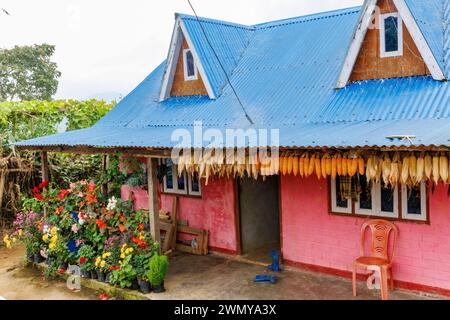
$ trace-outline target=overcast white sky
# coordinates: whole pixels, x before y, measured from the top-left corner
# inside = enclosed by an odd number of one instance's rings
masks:
[[[0,8],[4,8],[10,12],[10,17],[0,13],[0,47],[7,48],[17,45],[27,45],[45,43],[56,45],[56,53],[54,57],[62,73],[57,98],[69,98],[82,99],[94,97],[107,99],[125,95],[166,58],[174,21],[174,13],[178,12],[192,14],[186,0],[38,0],[0,0]],[[252,24],[330,10],[360,5],[363,0],[192,0],[198,15],[245,24]]]

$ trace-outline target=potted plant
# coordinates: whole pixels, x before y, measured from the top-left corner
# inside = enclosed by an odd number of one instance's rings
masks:
[[[147,273],[149,270],[149,261],[151,254],[152,253],[145,252],[140,254],[135,255],[134,263],[135,265],[137,275],[137,279],[139,287],[141,292],[145,294],[149,293],[151,289],[151,285],[147,277]]]
[[[103,256],[98,256],[95,261],[94,266],[95,264],[95,269],[97,276],[98,281],[103,282],[105,282],[106,276],[106,272],[105,274],[106,268],[106,261],[101,257]]]
[[[121,254],[121,259],[124,259],[119,261],[119,266],[112,273],[111,279],[111,283],[115,285],[119,285],[120,287],[125,288],[138,289],[137,278],[137,273],[135,268],[132,263],[132,259],[133,257],[131,253],[127,254]]]
[[[91,273],[94,269],[93,258],[94,260],[95,253],[94,248],[89,245],[85,244],[81,246],[81,247],[78,251],[77,257],[82,276],[86,278],[91,278]]]
[[[164,279],[166,275],[168,267],[168,256],[155,254],[150,258],[149,263],[149,271],[147,272],[147,276],[152,286],[153,291],[156,293],[160,293],[165,291],[164,284]]]

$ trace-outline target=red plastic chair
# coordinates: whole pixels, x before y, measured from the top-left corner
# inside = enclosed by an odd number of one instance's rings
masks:
[[[382,300],[388,300],[388,270],[390,275],[390,280],[391,290],[394,290],[394,282],[392,268],[392,264],[395,252],[395,248],[398,231],[396,225],[388,221],[382,220],[371,220],[365,223],[364,223],[361,229],[360,257],[355,260],[353,266],[353,275],[352,279],[353,285],[353,296],[356,296],[356,275],[358,267],[365,268],[372,266],[378,267],[381,275],[381,294]],[[370,228],[372,237],[371,240],[370,256],[365,255],[365,237],[367,228]],[[393,249],[389,257],[388,248],[391,231],[393,235]]]

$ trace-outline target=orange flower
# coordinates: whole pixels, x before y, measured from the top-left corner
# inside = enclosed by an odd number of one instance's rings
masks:
[[[127,230],[125,226],[122,224],[121,223],[118,227],[121,233],[123,233]]]
[[[126,220],[126,219],[122,214],[120,217],[120,221],[125,222]]]
[[[64,209],[63,206],[59,206],[56,211],[57,214],[60,214],[63,210]]]

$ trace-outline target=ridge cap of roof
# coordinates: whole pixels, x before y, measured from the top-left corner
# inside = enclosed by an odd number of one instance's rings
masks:
[[[198,18],[201,22],[210,23],[218,25],[222,25],[227,26],[243,29],[250,31],[254,31],[257,29],[253,26],[251,26],[232,22],[221,20],[204,17],[198,17]],[[180,18],[184,20],[192,20],[197,21],[197,17],[192,15],[179,13],[175,13],[175,18]]]
[[[276,20],[253,25],[255,27],[258,29],[272,28],[274,27],[281,26],[292,23],[298,23],[311,21],[319,19],[328,18],[336,16],[350,14],[359,12],[363,6],[356,6],[352,7],[320,12],[299,16]]]

